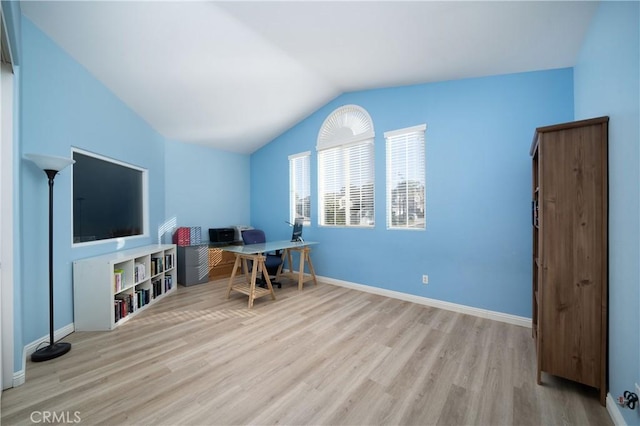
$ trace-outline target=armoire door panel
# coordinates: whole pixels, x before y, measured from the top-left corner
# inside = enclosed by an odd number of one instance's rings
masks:
[[[599,389],[601,404],[605,402],[606,390],[607,278],[607,117],[537,128],[530,153],[533,158],[533,191],[537,216],[534,225],[533,259],[537,271],[533,274],[534,322],[538,363],[538,383],[542,372],[574,380]]]

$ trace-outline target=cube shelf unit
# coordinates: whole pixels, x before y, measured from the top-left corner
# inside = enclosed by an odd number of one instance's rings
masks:
[[[153,245],[130,249],[84,259],[73,261],[74,313],[74,325],[76,331],[93,331],[112,330],[176,290],[177,282],[176,246],[172,243],[163,245]]]

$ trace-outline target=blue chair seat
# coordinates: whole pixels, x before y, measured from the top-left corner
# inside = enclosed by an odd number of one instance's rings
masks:
[[[251,244],[266,243],[266,237],[264,231],[258,229],[242,230],[242,237],[244,244]],[[275,254],[271,254],[267,253],[265,257],[265,265],[269,276],[275,278],[279,267],[282,262],[281,254],[278,250]],[[273,285],[277,285],[280,289],[282,283],[272,282]]]

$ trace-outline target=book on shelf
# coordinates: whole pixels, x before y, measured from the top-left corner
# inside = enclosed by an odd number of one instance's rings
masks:
[[[155,298],[161,295],[162,293],[162,281],[160,277],[159,277],[152,280],[152,288],[153,294],[152,292],[152,297]]]
[[[172,269],[174,264],[175,254],[171,253],[167,254],[165,254],[165,270],[167,270]]]
[[[128,298],[130,313],[136,312],[139,307],[138,301],[137,298],[134,293],[129,295]]]
[[[135,263],[134,268],[134,280],[136,283],[142,281],[146,278],[146,269],[145,264],[141,263]]]
[[[137,290],[136,289],[134,297],[135,301],[136,309],[142,308],[150,302],[150,294],[151,294],[149,289],[145,289],[141,288]]]
[[[121,291],[124,287],[125,286],[124,281],[124,270],[120,269],[114,269],[114,288],[115,292],[117,292]]]
[[[161,257],[152,257],[151,260],[151,265],[152,275],[156,275],[161,273],[164,272],[164,259]]]
[[[164,278],[164,291],[166,292],[172,289],[173,285],[173,276],[171,275],[166,275]]]
[[[121,306],[121,301],[119,300],[114,300],[114,322],[118,322],[122,317]]]
[[[115,322],[117,322],[128,315],[131,311],[132,313],[129,298],[130,300],[130,295],[126,294],[117,294],[114,299],[114,316]]]

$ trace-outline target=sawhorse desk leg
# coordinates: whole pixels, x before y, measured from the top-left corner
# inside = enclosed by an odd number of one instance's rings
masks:
[[[317,281],[314,268],[310,256],[310,248],[306,246],[304,247],[285,249],[282,257],[284,262],[285,255],[288,263],[289,272],[282,272],[282,263],[278,275],[288,276],[294,280],[297,275],[298,283],[298,289],[302,291],[304,282],[313,280],[315,286],[317,285]],[[293,271],[293,267],[291,251],[296,251],[300,253],[299,271],[296,275]],[[310,274],[305,277],[305,261],[308,265]]]
[[[248,306],[249,310],[253,307],[253,303],[255,299],[269,294],[274,301],[275,299],[275,294],[264,263],[264,256],[260,255],[250,255],[236,254],[236,258],[231,276],[229,280],[227,295],[227,299],[230,298],[231,291],[234,290],[247,295],[249,297]],[[242,263],[244,282],[233,285],[237,270]],[[258,274],[262,274],[267,285],[266,289],[260,288],[256,288],[256,279]],[[248,269],[247,260],[252,260],[251,277],[247,281]]]

